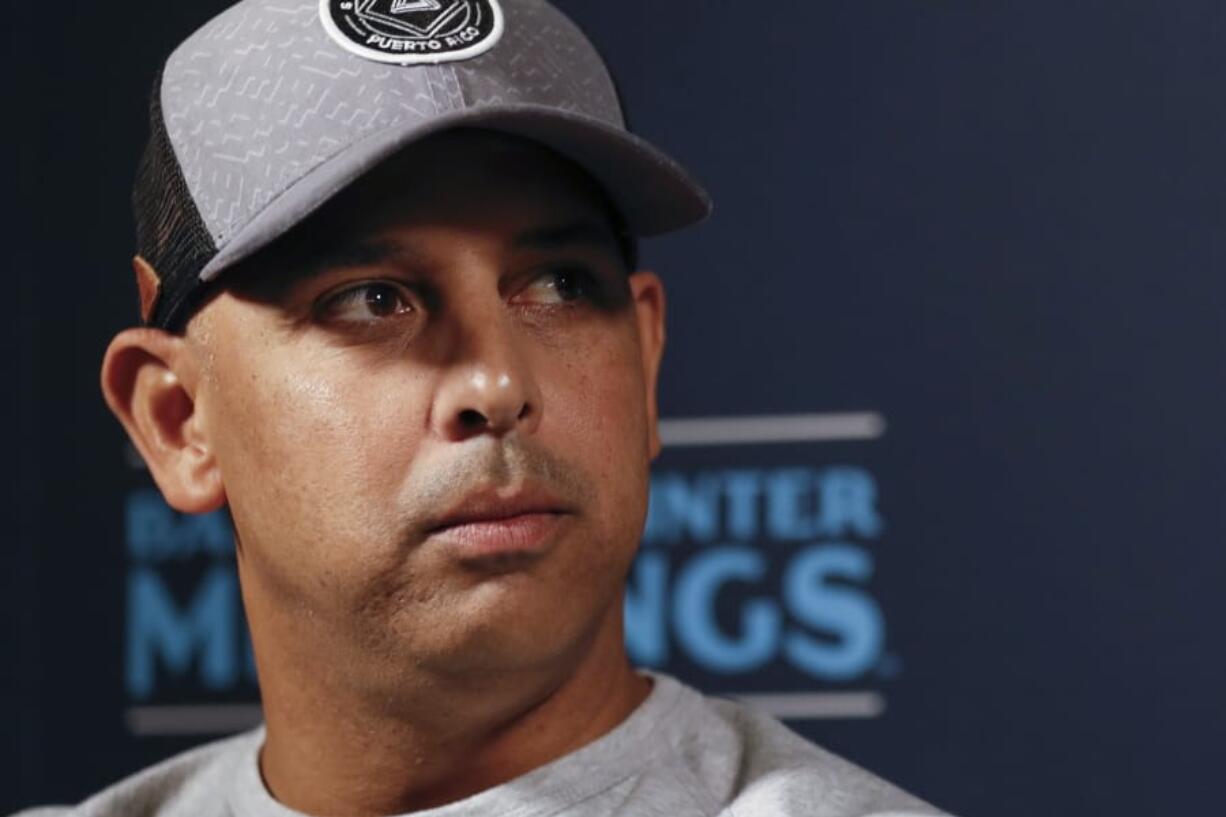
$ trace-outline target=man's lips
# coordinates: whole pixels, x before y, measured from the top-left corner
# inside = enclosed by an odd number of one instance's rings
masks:
[[[557,514],[570,512],[570,508],[560,500],[540,490],[524,490],[504,497],[493,491],[474,494],[466,497],[447,512],[433,520],[429,528],[431,532],[451,527],[473,524],[496,522],[525,515],[540,514]]]
[[[467,522],[444,527],[431,534],[431,538],[452,548],[461,560],[470,561],[514,556],[533,557],[543,554],[566,516],[560,513],[534,512],[503,518]]]
[[[542,492],[525,491],[508,497],[501,497],[494,493],[485,493],[468,497],[453,510],[442,516],[428,531],[428,537],[455,549],[462,560],[478,560],[516,555],[535,556],[544,552],[558,529],[571,514],[570,509],[560,501]]]

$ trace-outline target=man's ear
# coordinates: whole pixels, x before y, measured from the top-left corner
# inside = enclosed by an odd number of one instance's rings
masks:
[[[650,441],[650,456],[653,461],[659,454],[662,447],[659,432],[657,391],[660,367],[665,343],[665,321],[666,299],[663,283],[655,273],[648,271],[639,271],[630,275],[629,280],[636,313],[645,382]]]
[[[106,402],[125,428],[132,442],[140,453],[169,505],[184,513],[204,513],[219,509],[225,504],[225,494],[212,445],[205,432],[196,404],[199,371],[186,339],[158,329],[136,328],[126,330],[117,335],[108,348],[102,365],[101,384]]]

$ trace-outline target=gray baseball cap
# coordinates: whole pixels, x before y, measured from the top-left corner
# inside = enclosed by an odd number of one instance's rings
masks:
[[[136,268],[144,322],[174,329],[188,316],[203,285],[287,232],[357,179],[415,141],[449,128],[479,127],[531,139],[574,161],[602,185],[633,235],[652,236],[702,221],[712,210],[708,195],[677,162],[628,130],[613,81],[597,51],[573,22],[543,0],[242,0],[208,23],[173,52],[156,82],[151,102],[151,137],[138,169],[134,193],[138,251]]]

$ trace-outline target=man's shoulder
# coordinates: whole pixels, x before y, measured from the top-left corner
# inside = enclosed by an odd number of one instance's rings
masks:
[[[196,747],[140,771],[108,787],[75,806],[39,807],[20,812],[12,817],[220,817],[227,814],[226,793],[232,785],[244,759],[259,746],[263,731],[257,730]]]
[[[720,817],[756,817],[760,815],[803,815],[807,817],[856,817],[941,815],[945,813],[872,773],[802,737],[771,716],[737,702],[697,695],[692,699],[698,713],[686,727],[677,732],[675,750],[691,783],[711,805],[720,807]]]

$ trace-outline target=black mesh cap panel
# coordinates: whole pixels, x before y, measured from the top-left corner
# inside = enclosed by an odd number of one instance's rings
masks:
[[[198,293],[200,271],[218,251],[191,196],[165,126],[161,103],[162,76],[160,72],[153,89],[150,105],[150,138],[137,169],[132,199],[138,252],[157,272],[161,281],[160,297],[147,324],[179,332]]]

